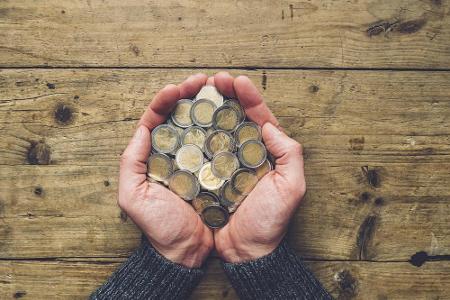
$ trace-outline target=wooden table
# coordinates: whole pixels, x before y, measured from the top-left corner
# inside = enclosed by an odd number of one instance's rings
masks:
[[[194,72],[214,73],[225,68],[234,75],[246,74],[258,85],[268,104],[289,134],[304,145],[308,192],[290,227],[289,240],[330,292],[339,299],[450,299],[450,4],[443,0],[384,0],[238,1],[46,0],[4,0],[0,5],[0,298],[50,299],[57,298],[84,298],[107,278],[138,244],[139,232],[116,205],[116,199],[119,156],[129,141],[137,120],[156,91],[168,83],[178,83]],[[236,295],[216,258],[208,260],[207,275],[194,293],[193,299],[235,299]]]

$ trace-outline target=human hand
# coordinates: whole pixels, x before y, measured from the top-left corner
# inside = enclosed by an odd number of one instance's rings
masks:
[[[215,245],[218,253],[225,261],[235,263],[257,259],[272,252],[279,245],[285,234],[290,219],[305,193],[306,189],[301,145],[278,129],[279,123],[266,105],[257,89],[247,77],[241,75],[235,79],[226,72],[220,72],[209,82],[214,84],[219,91],[224,95],[238,99],[250,119],[262,127],[262,136],[268,150],[275,158],[275,168],[262,178],[236,211],[230,218],[229,223],[224,227],[216,231],[214,235]]]
[[[157,251],[166,258],[187,267],[200,267],[203,262],[213,247],[213,234],[203,223],[201,219],[191,206],[174,193],[158,183],[151,183],[146,180],[147,167],[146,163],[151,151],[151,130],[165,121],[179,99],[193,97],[206,82],[207,76],[203,74],[197,74],[190,77],[180,85],[168,85],[158,92],[141,118],[134,136],[121,156],[120,171],[118,204],[144,233]]]

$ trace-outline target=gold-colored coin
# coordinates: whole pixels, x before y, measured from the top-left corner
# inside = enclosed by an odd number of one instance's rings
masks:
[[[201,192],[192,201],[192,205],[199,215],[203,210],[205,207],[213,205],[219,205],[219,200],[215,194],[208,192]]]
[[[230,106],[222,106],[217,109],[214,113],[213,118],[213,125],[215,129],[228,131],[231,132],[238,126],[239,122],[239,112],[234,108]]]
[[[151,155],[148,159],[147,166],[147,174],[151,179],[162,182],[166,182],[172,173],[173,171],[173,164],[171,158],[164,154],[156,153]]]
[[[255,169],[256,174],[259,180],[260,179],[272,170],[272,165],[271,163],[267,158],[260,166]]]
[[[245,119],[245,112],[244,110],[238,101],[234,99],[229,99],[224,102],[224,106],[230,106],[234,108],[235,108],[238,113],[238,122],[239,124],[243,122]]]
[[[185,129],[182,135],[181,139],[181,143],[184,145],[188,144],[192,144],[196,145],[201,149],[205,148],[204,147],[205,142],[206,138],[206,133],[204,129],[200,127],[196,126],[192,126]]]
[[[190,113],[192,105],[193,105],[192,101],[188,99],[182,99],[177,102],[177,103],[173,112],[172,113],[171,118],[174,124],[178,126],[183,128],[191,126],[193,124]]]
[[[232,175],[239,167],[239,161],[235,154],[225,151],[224,152],[220,152],[216,154],[211,162],[212,166],[212,170],[213,174],[222,179],[230,179]]]
[[[151,136],[152,140],[152,146],[157,152],[162,153],[170,153],[176,150],[179,144],[179,135],[175,128],[171,126],[166,124],[162,124],[153,129]]]
[[[185,200],[192,200],[199,194],[200,188],[197,178],[193,174],[188,171],[184,170],[178,170],[172,174],[172,175],[169,179],[169,189],[178,195]]]
[[[235,172],[232,176],[230,182],[232,189],[236,192],[242,195],[248,195],[253,189],[256,185],[258,181],[258,177],[257,177],[255,172],[251,170],[243,168],[236,170]]]
[[[212,173],[211,164],[210,162],[206,162],[200,169],[198,177],[201,187],[207,190],[211,191],[219,189],[223,184],[224,180],[219,178]]]
[[[231,134],[227,132],[222,130],[218,130],[211,133],[207,138],[205,142],[205,151],[208,157],[211,158],[217,153],[224,151],[232,152],[235,148],[234,140]]]
[[[204,208],[201,214],[203,220],[206,225],[212,228],[218,228],[222,227],[228,223],[229,215],[229,213],[223,207],[216,205],[212,205]]]
[[[229,212],[231,213],[235,211],[245,198],[245,196],[240,194],[233,190],[231,186],[231,182],[227,181],[222,187],[220,193],[220,203],[225,207],[227,207]]]
[[[201,89],[195,98],[195,101],[202,99],[207,99],[212,101],[215,103],[216,107],[218,107],[222,106],[224,100],[223,95],[221,95],[215,87],[215,86],[210,85],[206,85],[201,88]]]
[[[253,140],[246,141],[239,149],[238,155],[240,162],[245,166],[249,168],[256,168],[263,164],[267,157],[267,152],[265,146],[261,142]]]
[[[177,152],[175,158],[176,163],[179,168],[183,170],[187,170],[193,173],[197,171],[202,167],[204,159],[203,153],[201,149],[197,146],[193,144],[189,144],[181,147]]]
[[[212,101],[208,99],[202,99],[198,100],[192,105],[190,115],[193,122],[195,124],[202,127],[208,127],[212,126],[214,112],[217,108],[216,104]]]
[[[261,134],[261,130],[260,126],[253,122],[245,122],[238,126],[238,127],[235,132],[235,139],[238,146],[240,146],[247,141],[252,140],[254,140],[261,141],[262,137]]]

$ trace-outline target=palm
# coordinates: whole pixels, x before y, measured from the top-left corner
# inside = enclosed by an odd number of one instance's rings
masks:
[[[161,246],[165,247],[178,241],[187,239],[200,231],[207,233],[204,238],[212,238],[212,233],[205,227],[200,218],[195,212],[189,204],[160,184],[154,183],[144,183],[143,190],[136,198],[133,210],[140,213],[132,217],[140,228],[150,236],[156,247]],[[159,225],[164,223],[164,227]]]

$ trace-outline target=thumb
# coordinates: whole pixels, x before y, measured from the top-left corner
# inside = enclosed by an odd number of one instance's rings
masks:
[[[148,157],[150,154],[151,148],[150,133],[147,127],[140,125],[137,129],[133,137],[125,150],[122,155],[121,160],[120,170],[121,178],[134,178],[139,177],[140,179],[142,174],[146,174],[147,169],[146,164]],[[145,181],[145,175],[144,178]]]
[[[297,184],[304,183],[304,168],[302,152],[302,147],[298,142],[288,136],[272,124],[267,122],[263,125],[262,132],[263,139],[268,151],[275,157],[275,170],[292,184]]]

